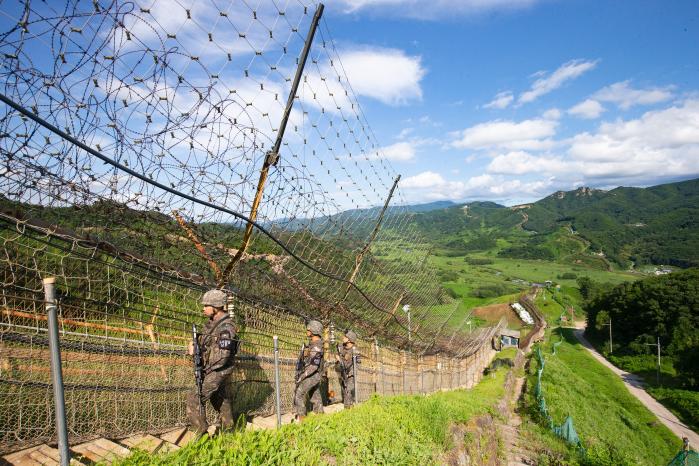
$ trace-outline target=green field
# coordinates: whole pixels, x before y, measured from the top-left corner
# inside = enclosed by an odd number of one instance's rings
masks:
[[[546,361],[542,384],[548,410],[556,424],[561,424],[567,415],[571,416],[578,434],[586,451],[584,456],[552,434],[548,427],[543,424],[533,392],[538,364],[535,360],[529,365],[528,389],[523,402],[524,425],[523,429],[533,448],[540,452],[539,464],[602,465],[634,466],[639,465],[666,465],[680,449],[681,441],[658,421],[656,417],[628,392],[620,378],[598,362],[578,343],[570,329],[555,329],[542,348]],[[562,339],[563,343],[558,346],[556,355],[551,354],[552,342]]]

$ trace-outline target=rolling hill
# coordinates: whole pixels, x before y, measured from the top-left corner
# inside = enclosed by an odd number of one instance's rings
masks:
[[[476,202],[412,214],[415,222],[445,255],[460,255],[497,248],[499,255],[512,258],[558,260],[566,258],[583,261],[579,254],[624,268],[648,264],[660,264],[688,267],[699,265],[699,179],[645,188],[620,187],[609,191],[584,188],[566,192],[560,191],[531,204],[509,207],[487,202]]]

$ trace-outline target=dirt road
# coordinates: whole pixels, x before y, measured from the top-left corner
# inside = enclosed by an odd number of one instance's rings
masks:
[[[643,389],[644,384],[643,380],[639,377],[619,369],[608,361],[601,354],[600,355],[583,335],[584,328],[579,328],[574,331],[576,337],[580,342],[595,358],[622,378],[628,390],[633,395],[654,414],[658,417],[658,419],[680,438],[687,437],[691,447],[695,450],[699,449],[699,435],[678,420],[676,416],[656,400]]]

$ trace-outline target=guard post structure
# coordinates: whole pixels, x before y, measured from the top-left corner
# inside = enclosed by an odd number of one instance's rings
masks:
[[[54,397],[56,430],[58,439],[58,445],[60,464],[62,466],[68,466],[70,462],[70,455],[69,451],[66,419],[63,381],[62,376],[62,368],[58,330],[57,308],[55,294],[55,277],[47,277],[43,281],[45,296],[45,306],[47,314],[48,324],[50,359],[50,364]]]

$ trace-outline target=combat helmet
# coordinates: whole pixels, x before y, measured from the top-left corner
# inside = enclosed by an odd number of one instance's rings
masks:
[[[312,335],[322,336],[323,329],[323,325],[319,321],[315,320],[312,320],[307,323],[306,329],[310,331]]]
[[[226,301],[226,294],[224,291],[217,289],[211,289],[205,293],[202,297],[201,302],[203,306],[212,306],[217,308],[221,308],[225,307]]]
[[[351,342],[355,344],[358,338],[357,334],[352,330],[347,330],[345,333],[345,335],[348,339]]]

